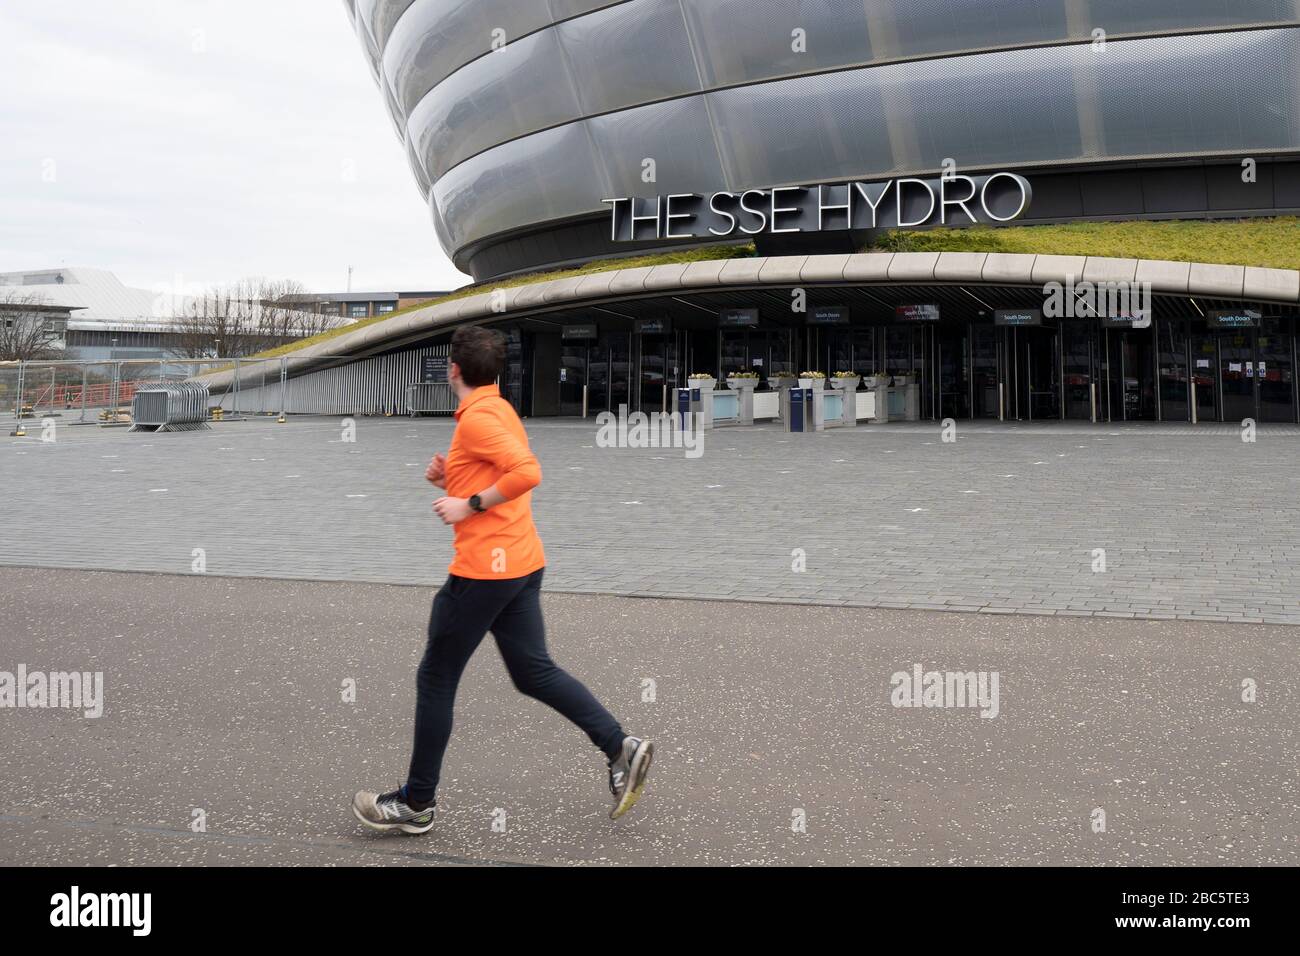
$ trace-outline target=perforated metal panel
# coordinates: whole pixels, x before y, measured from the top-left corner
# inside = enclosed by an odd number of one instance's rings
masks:
[[[413,0],[356,0],[357,18],[365,24],[378,47],[382,51],[397,21],[411,4]]]
[[[578,122],[506,144],[460,165],[436,182],[432,193],[455,248],[478,239],[525,223],[546,222],[576,213],[598,211],[606,188],[584,125]]]
[[[1099,71],[1090,46],[1038,48],[868,68],[736,88],[585,120],[607,178],[593,175],[593,162],[583,162],[582,123],[499,146],[450,171],[455,189],[435,188],[435,196],[455,196],[455,208],[438,201],[457,247],[509,228],[607,210],[599,201],[612,195],[646,195],[765,185],[873,177],[938,169],[946,157],[971,167],[1214,153],[1240,148],[1300,148],[1296,79],[1300,64],[1300,31],[1290,29],[1109,43],[1105,71]],[[656,157],[661,177],[652,190],[630,176],[647,156]],[[722,144],[721,172],[707,161],[714,142]],[[711,113],[715,138],[699,121]],[[692,170],[685,185],[675,170]],[[709,114],[696,104],[709,100]]]
[[[495,145],[556,124],[568,122],[581,113],[576,94],[565,69],[557,32],[545,29],[475,61],[450,76],[423,98],[410,117],[407,131],[426,167],[435,179],[461,161]]]
[[[383,51],[383,71],[392,85],[400,104],[408,116],[420,100],[441,81],[469,63],[501,46],[515,41],[551,23],[551,13],[543,0],[414,0],[398,21]]]
[[[697,96],[647,106],[593,118],[587,122],[600,162],[606,173],[613,196],[656,196],[682,192],[704,192],[727,188],[722,166],[703,99]],[[647,161],[653,162],[654,181],[646,182]]]
[[[641,0],[610,8],[560,24],[555,29],[562,42],[566,60],[581,98],[582,116],[600,113],[700,90],[701,86],[679,0]]]
[[[1271,23],[1300,24],[1299,0],[695,0],[356,0],[356,22],[369,58],[382,53],[381,70],[391,89],[390,108],[413,144],[417,182],[432,196],[439,239],[450,252],[500,233],[603,213],[602,198],[870,177],[934,170],[948,157],[969,168],[1300,149],[1297,119],[1298,29],[1242,29]],[[643,183],[639,172],[648,157],[658,166],[656,183]],[[1104,51],[1089,42],[1098,28],[1106,33]],[[1194,30],[1221,31],[1172,36],[1137,36]]]
[[[614,5],[627,2],[627,0],[548,0],[552,14],[553,20],[560,20]]]

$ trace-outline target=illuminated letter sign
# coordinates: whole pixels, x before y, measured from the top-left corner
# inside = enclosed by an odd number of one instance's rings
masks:
[[[808,187],[796,186],[716,192],[708,196],[693,194],[606,199],[601,201],[611,207],[611,240],[635,241],[701,238],[739,238],[752,235],[1009,222],[1023,216],[1033,196],[1028,180],[1009,171],[980,176],[955,175],[946,179],[903,178],[873,182],[845,182]]]

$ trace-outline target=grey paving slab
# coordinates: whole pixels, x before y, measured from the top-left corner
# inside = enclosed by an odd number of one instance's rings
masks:
[[[354,789],[397,784],[409,758],[415,668],[421,654],[431,591],[422,587],[0,568],[1,669],[101,671],[104,675],[103,715],[92,720],[67,710],[0,709],[0,865],[260,864],[293,865],[537,864],[1300,865],[1300,814],[1296,780],[1300,630],[1279,626],[883,610],[548,594],[543,598],[552,655],[591,687],[629,729],[653,737],[659,746],[647,794],[628,818],[608,821],[603,761],[583,735],[542,705],[516,693],[490,640],[471,661],[460,689],[435,830],[424,838],[382,838],[361,830],[346,808]],[[900,708],[891,703],[892,677],[915,666],[998,674],[998,715],[987,719],[971,708]],[[1246,677],[1259,686],[1253,704],[1240,699]],[[190,831],[196,808],[204,812],[205,832]],[[1105,833],[1091,829],[1098,808],[1106,813]],[[355,680],[355,702],[340,692]]]
[[[1185,618],[1221,613],[1231,620],[1300,624],[1300,428],[1261,424],[1256,443],[1241,442],[1238,427],[958,424],[956,443],[941,442],[937,424],[895,424],[792,436],[771,425],[708,432],[702,457],[687,460],[680,449],[601,448],[593,423],[553,420],[527,423],[545,475],[534,506],[548,556],[547,586],[553,590],[862,605],[945,605],[1033,612],[1049,608]],[[224,422],[207,431],[156,436],[62,424],[49,444],[34,427],[26,439],[0,439],[0,484],[10,496],[0,528],[0,564],[188,573],[201,556],[209,574],[427,584],[441,580],[451,556],[449,531],[429,511],[437,492],[421,478],[429,456],[449,443],[449,420],[360,419],[349,443],[338,419]],[[1105,550],[1105,573],[1092,570],[1097,548]]]

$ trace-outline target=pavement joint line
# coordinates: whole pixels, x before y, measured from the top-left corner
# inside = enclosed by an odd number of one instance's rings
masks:
[[[1019,617],[1052,617],[1064,612],[1054,608],[1006,608],[986,603],[933,607],[916,602],[865,603],[841,599],[788,598],[746,594],[738,595],[671,593],[653,593],[604,589],[543,586],[542,594],[573,596],[592,596],[691,603],[709,603],[841,608],[890,612],[939,611],[957,614],[967,614],[995,610]],[[266,581],[286,583],[358,584],[430,590],[441,586],[441,579],[423,583],[391,581],[373,577],[290,577],[279,574],[222,574],[213,572],[190,574],[152,569],[90,566],[9,564],[0,559],[0,568],[134,574],[161,577],[196,578],[236,581]],[[1297,626],[1300,622],[1262,621],[1211,612],[1175,612],[1172,619],[1188,623],[1208,623],[1261,624],[1266,627]],[[1133,613],[1128,618],[1135,621],[1169,621],[1170,613]],[[1097,617],[1099,610],[1074,611],[1078,616]]]
[[[212,831],[198,832],[155,826],[91,820],[61,820],[12,814],[0,814],[0,823],[16,823],[66,827],[87,830],[125,832],[193,840],[210,840],[241,845],[254,845],[335,849],[363,854],[372,853],[454,865],[506,867],[539,867],[543,864],[520,861],[469,857],[438,852],[421,852],[382,849],[377,847],[361,846],[345,841],[317,840],[290,840],[282,838],[221,833]],[[375,839],[385,839],[380,835],[376,834]]]

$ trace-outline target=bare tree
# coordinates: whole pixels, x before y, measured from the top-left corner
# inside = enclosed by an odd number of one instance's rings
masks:
[[[51,312],[48,303],[39,295],[10,288],[0,288],[0,361],[22,361],[45,360],[58,357],[61,353],[52,345],[63,336],[66,325],[56,312]]]
[[[292,340],[315,334],[330,327],[328,319],[302,306],[310,299],[300,283],[292,280],[273,280],[259,277],[240,280],[230,285],[214,287],[183,302],[173,319],[172,353],[179,357],[197,358],[218,355],[231,358],[252,355]]]

